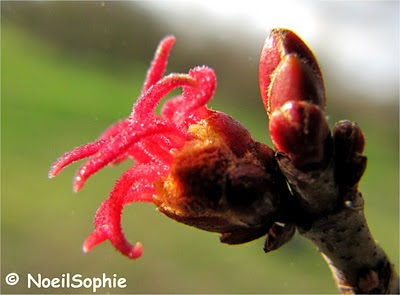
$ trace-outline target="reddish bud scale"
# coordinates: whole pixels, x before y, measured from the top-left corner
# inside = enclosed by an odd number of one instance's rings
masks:
[[[278,107],[283,105],[287,100],[306,100],[314,102],[323,110],[325,105],[325,96],[322,75],[317,62],[312,52],[307,46],[296,34],[289,30],[277,28],[272,30],[265,42],[261,54],[259,66],[259,81],[262,100],[269,115]],[[293,80],[299,85],[305,84],[307,88],[313,89],[313,93],[312,98],[300,88],[291,91],[297,91],[300,97],[287,96],[288,88]],[[280,90],[288,78],[287,85],[281,93]],[[293,56],[288,59],[289,55]],[[281,63],[286,64],[284,67]],[[279,84],[274,87],[275,83]],[[286,72],[290,75],[285,74]]]
[[[296,167],[301,167],[309,164],[320,163],[324,160],[326,141],[330,135],[329,128],[323,113],[318,106],[305,102],[295,102],[288,102],[273,113],[270,120],[269,127],[272,140],[275,146],[279,151],[287,154]]]
[[[324,105],[323,90],[321,90],[321,85],[318,80],[315,79],[315,75],[310,65],[301,60],[297,54],[290,54],[285,56],[284,56],[281,62],[275,70],[273,76],[269,90],[269,107],[272,112],[289,101],[307,101],[320,107],[321,110],[324,110]]]
[[[213,127],[214,131],[220,136],[221,140],[227,144],[234,154],[242,158],[248,150],[249,146],[254,143],[248,130],[241,124],[237,121],[233,119],[229,116],[221,112],[215,112],[214,114],[209,116],[207,119],[208,124]]]

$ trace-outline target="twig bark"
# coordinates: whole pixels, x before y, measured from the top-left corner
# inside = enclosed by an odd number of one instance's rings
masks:
[[[295,208],[291,210],[290,214],[300,234],[313,242],[317,247],[327,262],[332,272],[339,290],[344,294],[399,294],[399,278],[393,266],[384,252],[371,235],[364,213],[364,201],[362,196],[355,186],[346,190],[341,189],[334,172],[335,163],[333,153],[331,153],[330,159],[324,168],[312,169],[308,171],[303,171],[295,167],[287,156],[278,152],[276,157],[282,171],[286,177],[293,192]]]

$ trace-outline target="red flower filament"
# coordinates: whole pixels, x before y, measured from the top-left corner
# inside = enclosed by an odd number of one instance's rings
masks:
[[[123,174],[116,184],[108,199],[100,206],[95,219],[95,230],[84,242],[83,250],[87,252],[100,243],[109,239],[116,249],[131,258],[138,258],[143,251],[140,242],[133,245],[126,240],[121,229],[121,213],[124,205],[134,202],[152,202],[156,193],[153,183],[158,179],[167,175],[173,160],[173,156],[170,151],[181,148],[187,142],[189,134],[188,126],[208,116],[210,112],[205,106],[214,93],[216,81],[215,75],[212,69],[205,67],[196,67],[187,74],[173,74],[163,77],[170,51],[175,41],[173,35],[163,39],[159,46],[147,75],[141,95],[133,107],[131,115],[126,119],[118,122],[105,131],[97,141],[80,146],[71,151],[66,153],[53,164],[49,173],[49,178],[55,177],[64,167],[83,158],[90,157],[88,161],[78,170],[74,180],[74,190],[79,191],[83,186],[87,178],[101,169],[108,164],[121,162],[128,157],[133,158],[136,164]],[[160,116],[155,114],[154,110],[160,100],[177,87],[183,87],[182,95],[173,98],[164,105]]]

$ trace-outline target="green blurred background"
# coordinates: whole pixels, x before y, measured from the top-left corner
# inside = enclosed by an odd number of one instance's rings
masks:
[[[153,8],[159,3],[145,4],[141,2],[2,2],[1,41],[1,277],[2,293],[86,293],[86,289],[26,289],[26,273],[41,274],[47,277],[59,277],[64,273],[80,273],[87,277],[116,274],[127,279],[127,289],[103,289],[98,292],[119,293],[337,293],[328,268],[313,245],[298,235],[288,244],[275,253],[263,254],[263,239],[239,246],[229,246],[219,243],[218,236],[179,224],[158,213],[151,204],[136,204],[126,207],[123,216],[123,228],[130,241],[140,240],[144,246],[143,257],[134,262],[116,252],[109,243],[104,243],[85,256],[81,251],[82,242],[93,229],[92,221],[96,210],[109,193],[119,176],[131,163],[105,169],[91,178],[79,194],[75,195],[70,187],[77,164],[65,170],[55,179],[50,181],[47,176],[50,165],[60,155],[76,146],[93,140],[110,124],[128,115],[134,100],[139,94],[146,71],[158,42],[163,36],[172,33],[178,38],[167,71],[186,72],[196,64],[207,64],[215,69],[218,79],[217,93],[210,106],[231,114],[249,128],[255,139],[270,144],[267,118],[259,96],[257,70],[258,56],[267,32],[255,31],[245,22],[213,23],[205,8],[201,13],[202,24],[171,13]],[[360,187],[366,202],[366,213],[372,233],[398,268],[399,252],[399,160],[398,84],[381,91],[387,96],[376,99],[366,98],[359,84],[340,85],[333,71],[336,57],[324,50],[324,42],[311,44],[322,66],[327,84],[329,121],[331,126],[339,119],[353,119],[362,127],[367,141],[365,153],[368,157],[368,167]],[[22,279],[18,285],[11,287],[4,284],[4,276],[12,271],[18,273]],[[345,16],[348,8],[327,2]],[[394,33],[393,46],[398,46],[398,28],[389,27]],[[340,25],[342,19],[338,17],[330,26]],[[398,52],[393,54],[394,64],[398,63]],[[381,80],[394,78],[389,74]],[[224,34],[215,34],[220,29]]]

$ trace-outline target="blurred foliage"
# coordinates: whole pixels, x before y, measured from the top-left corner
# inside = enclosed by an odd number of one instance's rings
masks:
[[[79,273],[89,277],[115,274],[127,278],[128,288],[121,290],[103,290],[112,293],[330,293],[337,292],[327,266],[311,243],[298,236],[287,245],[275,253],[263,254],[263,239],[240,246],[228,246],[219,243],[216,235],[178,224],[156,212],[151,204],[135,204],[126,208],[123,217],[124,230],[131,241],[140,240],[144,245],[144,256],[136,261],[132,261],[115,252],[107,242],[83,256],[80,249],[82,242],[92,229],[92,220],[96,210],[111,189],[116,179],[131,163],[105,169],[90,179],[76,199],[73,195],[71,185],[74,169],[69,168],[51,182],[46,177],[50,164],[64,152],[78,145],[92,140],[111,123],[129,114],[132,103],[140,91],[146,70],[158,41],[168,28],[155,23],[138,8],[130,9],[118,2],[108,13],[101,10],[101,2],[82,2],[82,14],[75,15],[71,4],[19,2],[14,4],[2,2],[3,19],[1,29],[1,123],[2,157],[1,176],[2,275],[14,271],[21,275],[21,283],[14,287],[2,286],[2,293],[80,293],[86,290],[66,289],[29,290],[24,283],[24,275],[29,273],[52,277],[67,273]],[[364,130],[367,142],[365,154],[369,157],[367,170],[360,187],[366,199],[366,213],[373,234],[394,262],[399,261],[399,195],[398,114],[393,105],[376,105],[351,97],[330,97],[328,108],[331,123],[343,118],[355,119]],[[223,46],[209,44],[211,48],[202,62],[209,64],[216,69],[220,84],[212,105],[236,117],[248,127],[257,139],[268,143],[267,121],[258,93],[256,61],[248,61],[242,73],[253,72],[250,76],[255,81],[226,85],[226,74],[235,76],[232,69],[239,64],[226,62],[227,58],[235,61],[234,50],[219,60]],[[185,71],[203,56],[186,49],[184,40],[178,40],[177,50],[173,52],[169,70]],[[184,67],[185,56],[193,57]]]

